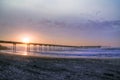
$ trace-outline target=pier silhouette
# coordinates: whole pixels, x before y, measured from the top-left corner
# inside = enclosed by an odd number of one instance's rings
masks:
[[[12,44],[12,48],[13,52],[16,52],[16,46],[22,44],[26,45],[27,47],[26,52],[31,52],[31,46],[33,46],[33,49],[35,52],[40,51],[38,52],[43,51],[51,51],[52,50],[53,51],[58,50],[62,51],[63,50],[69,50],[73,49],[74,51],[74,49],[83,48],[101,48],[101,46],[76,46],[66,45],[52,44],[36,43],[30,43],[32,42],[28,43],[22,42],[12,41],[8,41],[0,40],[0,43],[8,44]]]

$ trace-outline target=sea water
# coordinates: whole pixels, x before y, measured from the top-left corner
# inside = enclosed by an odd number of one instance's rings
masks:
[[[97,58],[106,58],[104,57],[109,58],[120,58],[120,48],[79,48],[81,49],[73,50],[60,50],[62,51],[58,50],[60,51],[55,50],[53,51],[54,50],[50,51],[51,50],[47,51],[38,51],[36,52],[32,51],[27,54],[29,54],[35,56],[33,55],[42,56],[49,56],[53,57],[51,56],[56,57],[77,57],[75,58],[83,57],[92,58],[90,57]],[[15,52],[17,53],[13,53],[12,50],[3,50],[0,52],[4,52],[16,54],[26,54],[26,52],[20,48]]]
[[[44,52],[41,54],[46,55],[56,56],[54,55],[58,56],[62,56],[65,57],[63,56],[68,57],[102,57],[100,58],[105,57],[111,57],[112,59],[112,57],[116,58],[120,58],[120,48],[94,48],[90,49],[84,49],[74,50],[60,51]]]

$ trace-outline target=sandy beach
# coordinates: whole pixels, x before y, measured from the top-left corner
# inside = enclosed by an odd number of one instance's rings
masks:
[[[29,56],[15,55],[3,53],[0,53],[0,80],[120,80],[120,59],[86,59],[68,59],[60,58],[62,59],[56,58],[44,58]]]

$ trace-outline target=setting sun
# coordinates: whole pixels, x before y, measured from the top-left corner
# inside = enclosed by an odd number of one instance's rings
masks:
[[[30,41],[30,40],[27,36],[25,39],[24,37],[22,41],[25,43],[29,43]]]

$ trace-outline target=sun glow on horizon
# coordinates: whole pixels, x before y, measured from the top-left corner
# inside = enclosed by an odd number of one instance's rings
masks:
[[[30,42],[30,38],[26,37],[21,40],[25,43],[29,43]]]

